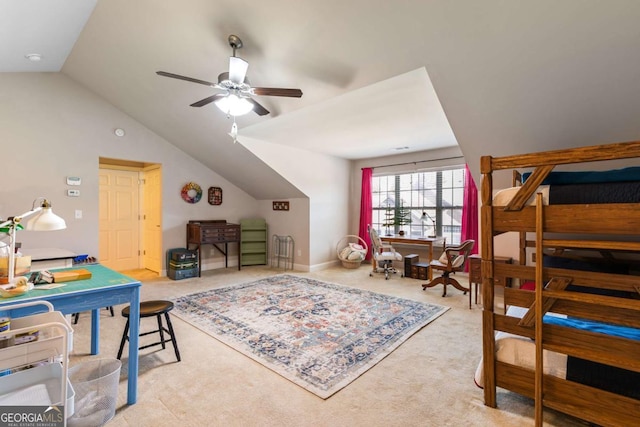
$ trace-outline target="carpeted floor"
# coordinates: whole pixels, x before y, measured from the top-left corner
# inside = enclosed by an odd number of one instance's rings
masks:
[[[118,399],[118,411],[109,426],[409,426],[533,426],[533,401],[502,389],[498,394],[498,410],[483,405],[483,392],[473,383],[473,375],[482,352],[481,311],[478,305],[469,310],[467,296],[453,289],[446,298],[441,298],[442,290],[440,286],[422,292],[421,281],[393,276],[387,282],[382,275],[369,276],[369,266],[364,265],[353,270],[338,267],[311,273],[294,273],[302,276],[404,298],[452,307],[443,316],[418,332],[385,358],[350,384],[326,400],[317,397],[175,316],[172,317],[183,362],[176,363],[172,349],[162,350],[157,347],[141,351],[138,403],[126,406],[126,370],[122,371]],[[283,272],[257,266],[241,269],[230,268],[204,272],[202,278],[174,281],[164,278],[142,283],[142,299],[175,299],[188,294],[256,280]],[[113,318],[106,309],[102,311],[101,324],[100,356],[88,356],[90,345],[90,313],[82,313],[75,329],[71,366],[88,358],[115,357],[125,322],[119,305]],[[583,426],[588,424],[550,410],[545,410],[545,424],[552,426]],[[150,330],[154,323],[154,319],[143,319],[141,330]]]

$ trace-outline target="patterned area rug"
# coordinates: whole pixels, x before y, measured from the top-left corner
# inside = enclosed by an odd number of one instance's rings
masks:
[[[448,308],[375,293],[293,275],[284,274],[256,281],[184,296],[177,300],[173,312],[179,317],[293,382],[324,399],[340,390],[376,364],[416,332],[445,312]]]

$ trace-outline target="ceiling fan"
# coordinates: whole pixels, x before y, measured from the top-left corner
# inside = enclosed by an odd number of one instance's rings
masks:
[[[202,107],[213,102],[224,112],[229,116],[237,116],[246,114],[253,110],[257,114],[261,116],[269,114],[268,110],[255,100],[251,96],[262,96],[301,97],[303,92],[299,89],[252,87],[246,75],[249,63],[236,56],[236,50],[244,47],[241,39],[235,35],[230,35],[227,40],[234,52],[229,61],[229,71],[219,74],[217,83],[210,82],[163,71],[156,71],[157,75],[183,80],[208,86],[224,91],[205,98],[190,105],[194,107]]]

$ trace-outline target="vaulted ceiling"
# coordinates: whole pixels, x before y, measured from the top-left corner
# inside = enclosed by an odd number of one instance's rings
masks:
[[[640,139],[640,2],[633,0],[348,0],[182,0],[85,0],[6,0],[0,3],[0,72],[60,71],[91,90],[258,199],[301,196],[299,191],[242,146],[242,134],[280,145],[288,145],[350,159],[394,155],[398,147],[414,152],[458,144],[475,171],[481,154],[499,155]],[[251,113],[237,118],[240,143],[234,144],[228,135],[232,122],[212,104],[198,109],[188,105],[216,92],[202,85],[156,76],[155,71],[162,70],[211,81],[228,68],[228,35],[237,34],[245,44],[237,54],[249,62],[248,76],[254,86],[301,88],[303,98],[256,97],[272,114],[261,117]],[[24,55],[40,52],[41,62],[29,62]]]

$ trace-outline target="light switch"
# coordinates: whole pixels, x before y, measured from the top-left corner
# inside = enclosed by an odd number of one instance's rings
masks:
[[[74,189],[68,189],[67,191],[67,195],[70,197],[79,197],[80,195],[80,190]]]
[[[75,219],[82,219],[82,210],[75,210]]]

